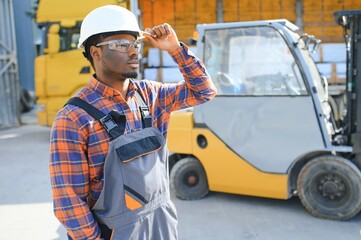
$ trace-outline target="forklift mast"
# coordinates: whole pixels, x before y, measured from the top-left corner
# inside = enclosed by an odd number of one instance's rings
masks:
[[[361,164],[361,10],[350,10],[348,11],[339,11],[334,13],[336,23],[342,26],[344,30],[344,37],[346,45],[346,83],[347,105],[347,113],[344,127],[345,133],[348,137],[349,144],[353,146],[353,152],[355,155],[356,162]]]

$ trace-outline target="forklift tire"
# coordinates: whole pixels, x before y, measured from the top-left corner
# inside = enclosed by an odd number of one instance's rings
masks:
[[[207,195],[209,191],[208,183],[206,174],[202,165],[196,158],[192,157],[187,157],[178,161],[174,166],[171,171],[170,178],[170,182],[171,186],[175,192],[175,195],[179,198],[185,200],[193,200],[200,199]]]
[[[298,177],[297,187],[300,200],[305,208],[313,215],[320,218],[335,220],[346,220],[352,218],[361,211],[361,172],[351,161],[339,156],[328,155],[326,156],[320,156],[309,162],[303,167]]]

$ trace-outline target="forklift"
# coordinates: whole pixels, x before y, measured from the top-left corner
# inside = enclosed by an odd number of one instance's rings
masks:
[[[361,37],[361,10],[334,12],[335,21],[343,28],[347,51],[346,110],[339,121],[335,121],[328,99],[329,86],[325,78],[321,76],[311,56],[310,51],[317,51],[321,41],[311,35],[300,34],[297,26],[284,19],[277,20],[207,24],[198,25],[197,55],[204,63],[218,91],[217,96],[211,102],[185,110],[172,113],[168,134],[168,145],[170,152],[170,184],[178,198],[189,200],[204,198],[211,191],[279,199],[288,199],[294,196],[298,196],[305,208],[314,216],[333,220],[347,220],[358,214],[361,209]]]

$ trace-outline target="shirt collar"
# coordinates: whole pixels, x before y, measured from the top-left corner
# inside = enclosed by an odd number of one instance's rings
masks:
[[[90,88],[102,96],[103,96],[107,98],[110,98],[121,95],[119,94],[121,93],[117,90],[104,84],[96,79],[94,75],[91,78],[89,83],[88,84],[89,88]],[[138,88],[137,83],[136,85],[133,79],[130,79],[127,94],[127,98],[132,97],[134,96],[135,92]]]

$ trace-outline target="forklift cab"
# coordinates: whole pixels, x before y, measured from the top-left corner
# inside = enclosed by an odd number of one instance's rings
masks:
[[[315,65],[310,56],[308,48],[315,46],[306,45],[305,40],[295,33],[298,28],[286,20],[266,21],[247,23],[231,23],[202,25],[198,27],[199,36],[203,36],[203,41],[199,43],[198,53],[203,54],[202,59],[216,86],[218,91],[217,97],[209,103],[194,108],[194,118],[195,124],[203,124],[213,131],[224,143],[240,156],[260,170],[265,172],[285,174],[294,163],[299,159],[310,153],[333,149],[331,136],[334,131],[329,120],[331,110],[327,101],[327,92]]]

